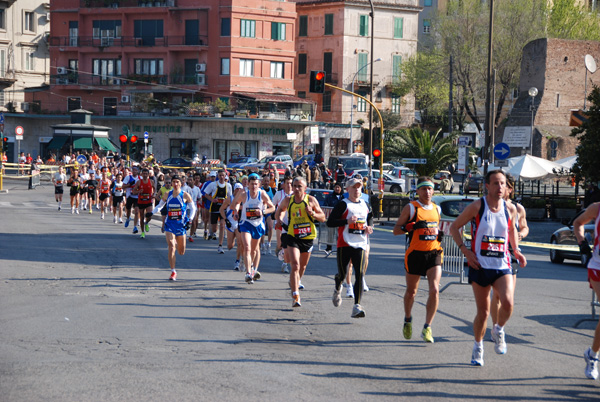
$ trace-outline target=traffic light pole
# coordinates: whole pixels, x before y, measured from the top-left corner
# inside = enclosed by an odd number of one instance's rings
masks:
[[[347,93],[364,100],[375,110],[378,116],[380,123],[381,130],[380,131],[380,149],[381,153],[379,161],[380,161],[379,167],[380,173],[380,181],[383,180],[383,166],[384,144],[384,139],[383,135],[384,131],[383,122],[382,116],[376,106],[368,99],[358,94],[344,89],[339,87],[334,86],[328,83],[325,83],[325,86]],[[383,215],[382,214],[382,209],[383,189],[381,189],[379,196],[379,216]],[[372,187],[372,163],[369,163],[369,187]],[[372,155],[369,155],[370,161],[372,161]]]

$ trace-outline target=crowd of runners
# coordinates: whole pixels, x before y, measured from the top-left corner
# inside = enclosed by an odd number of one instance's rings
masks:
[[[308,265],[317,235],[318,221],[337,231],[337,264],[332,301],[335,308],[342,304],[342,285],[348,286],[346,296],[354,299],[352,318],[366,317],[361,302],[363,292],[368,291],[364,277],[368,265],[369,237],[373,232],[373,216],[369,203],[364,200],[362,177],[352,177],[336,185],[326,214],[315,198],[307,193],[307,180],[301,175],[285,175],[279,179],[272,171],[252,172],[231,172],[224,169],[208,171],[164,169],[143,164],[131,168],[112,165],[104,159],[76,168],[70,165],[68,173],[62,165],[52,178],[58,210],[62,210],[63,192],[69,190],[71,214],[99,212],[101,220],[110,213],[114,224],[122,224],[144,239],[152,219],[159,220],[168,245],[168,258],[171,271],[169,280],[177,281],[176,254],[185,255],[186,241],[217,240],[216,252],[223,255],[225,247],[237,250],[232,269],[244,272],[245,283],[252,284],[261,279],[260,265],[261,255],[277,255],[282,262],[281,272],[288,273],[292,308],[301,307],[302,278]],[[487,194],[469,205],[450,226],[449,233],[466,258],[477,311],[473,324],[475,340],[471,360],[471,365],[484,366],[483,339],[491,311],[492,321],[491,339],[496,353],[507,354],[504,328],[514,309],[514,292],[518,267],[526,267],[526,260],[517,245],[529,233],[524,208],[510,199],[515,186],[512,178],[501,171],[490,171],[485,178]],[[432,202],[434,184],[429,177],[420,177],[417,182],[417,199],[405,206],[393,230],[394,235],[408,234],[409,244],[405,252],[406,288],[404,299],[405,316],[403,334],[406,339],[412,339],[412,308],[421,277],[428,279],[429,289],[425,319],[421,336],[424,341],[433,343],[432,323],[438,307],[444,233],[440,228],[440,208]],[[595,203],[575,223],[575,234],[580,241],[581,252],[590,255],[590,286],[600,295],[600,257],[598,235],[600,224],[600,203]],[[592,346],[584,354],[587,378],[598,378],[598,353],[600,349],[600,323]],[[590,220],[596,220],[596,241],[591,249],[585,240],[582,225]],[[472,241],[470,249],[463,242],[462,226],[472,222]],[[352,269],[356,283],[350,284]],[[270,245],[275,235],[276,247]]]

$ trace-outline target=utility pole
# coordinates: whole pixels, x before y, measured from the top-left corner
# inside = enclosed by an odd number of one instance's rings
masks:
[[[451,54],[449,64],[449,98],[448,121],[448,132],[450,136],[453,131],[453,57]]]

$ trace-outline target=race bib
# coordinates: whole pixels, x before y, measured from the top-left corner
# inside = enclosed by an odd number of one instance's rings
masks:
[[[426,227],[422,229],[420,234],[419,235],[419,239],[423,241],[433,241],[437,239],[438,233],[438,227],[437,222],[426,222]]]
[[[485,257],[502,258],[505,256],[506,247],[506,243],[505,238],[497,236],[489,236],[483,235],[481,243],[481,249],[480,254]]]
[[[223,204],[223,203],[225,199],[226,198],[218,197],[216,199],[215,197],[215,202],[219,204]]]
[[[171,220],[181,220],[183,214],[181,209],[172,209],[168,211],[168,219]]]
[[[262,211],[258,208],[246,208],[246,220],[253,220],[260,219],[262,216]]]
[[[56,182],[56,186],[61,186],[63,185],[63,181],[61,180],[57,180]]]
[[[352,223],[348,223],[348,232],[351,234],[359,234],[361,235],[365,233],[366,224],[366,220],[362,219],[358,219],[356,222]]]
[[[311,227],[310,223],[300,223],[298,224],[294,224],[293,228],[294,236],[298,238],[303,238],[308,236],[312,233],[311,231]]]

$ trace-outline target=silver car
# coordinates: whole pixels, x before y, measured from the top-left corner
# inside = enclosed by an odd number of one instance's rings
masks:
[[[405,189],[405,180],[403,179],[395,178],[390,175],[386,173],[383,173],[384,183],[384,192],[397,193],[402,193]],[[372,172],[372,186],[375,192],[378,188],[380,175],[380,171],[373,169]],[[368,170],[355,170],[353,176],[353,177],[359,174],[363,177],[367,177],[369,172]]]

